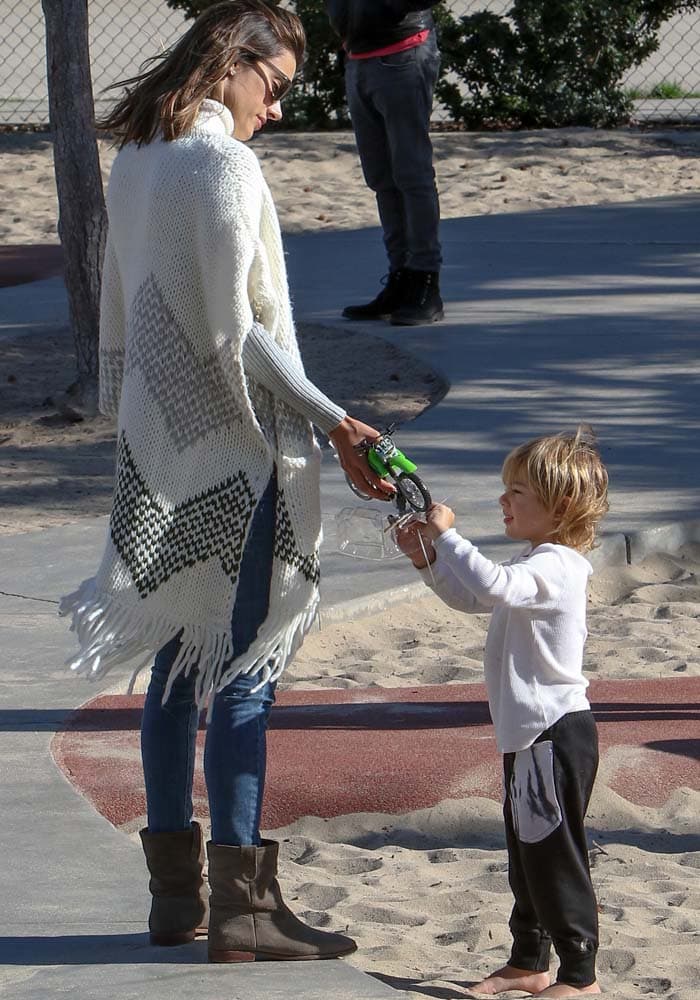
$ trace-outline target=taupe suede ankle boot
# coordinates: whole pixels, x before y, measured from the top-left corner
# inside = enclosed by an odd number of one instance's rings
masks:
[[[260,960],[304,960],[336,958],[356,950],[356,943],[344,935],[317,930],[306,925],[292,913],[283,901],[277,879],[278,843],[264,839],[261,847],[247,846],[239,847],[208,844],[211,915],[209,933],[209,962],[235,962]]]
[[[153,945],[179,945],[193,940],[197,933],[206,933],[208,922],[208,891],[201,874],[205,857],[201,827],[194,822],[190,830],[179,832],[151,833],[146,829],[139,831],[150,876],[149,887],[153,898],[149,919],[150,940]]]

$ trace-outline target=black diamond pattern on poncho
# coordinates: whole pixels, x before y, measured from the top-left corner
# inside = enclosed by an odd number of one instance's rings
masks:
[[[282,489],[278,489],[277,496],[276,511],[275,542],[274,553],[275,557],[296,567],[310,583],[318,585],[320,578],[320,566],[318,557],[315,553],[305,556],[298,547]]]
[[[151,395],[158,405],[175,447],[182,452],[209,433],[240,419],[241,414],[236,404],[222,366],[228,360],[225,351],[203,355],[194,350],[164,298],[153,277],[149,276],[136,293],[129,316],[129,344],[124,374],[139,368]]]
[[[255,499],[246,476],[241,472],[170,510],[156,500],[138,470],[123,432],[119,442],[117,466],[118,470],[114,504],[110,520],[110,530],[112,541],[129,570],[141,597],[146,597],[179,571],[215,557],[219,558],[224,572],[232,579],[238,574],[247,527],[255,507]]]

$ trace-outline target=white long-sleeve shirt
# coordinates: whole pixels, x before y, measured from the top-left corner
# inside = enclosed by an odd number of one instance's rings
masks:
[[[485,558],[472,543],[460,536],[455,529],[449,529],[435,541],[436,561],[421,573],[424,580],[449,606],[466,613],[492,612],[484,654],[485,679],[498,748],[502,753],[523,750],[565,714],[591,708],[585,693],[588,683],[582,672],[583,652],[586,636],[586,588],[593,567],[581,554],[568,547],[548,542],[527,550],[502,565]]]

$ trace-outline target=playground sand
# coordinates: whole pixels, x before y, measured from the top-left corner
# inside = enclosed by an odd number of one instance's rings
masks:
[[[604,130],[574,128],[538,131],[434,134],[435,166],[443,219],[571,206],[614,203],[700,190],[700,133],[690,130],[643,131],[630,129]],[[283,232],[294,233],[327,229],[353,229],[378,225],[374,198],[365,186],[351,133],[284,133],[270,127],[250,144],[258,156],[276,203]],[[44,134],[1,134],[0,139],[0,242],[12,244],[58,242],[56,230],[57,208],[50,137]],[[105,183],[116,151],[106,142],[99,142]]]

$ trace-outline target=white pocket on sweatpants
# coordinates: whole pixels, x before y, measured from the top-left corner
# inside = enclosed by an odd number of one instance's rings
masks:
[[[509,794],[515,829],[519,840],[524,843],[537,843],[543,840],[561,824],[562,812],[557,798],[554,777],[553,745],[551,741],[541,741],[524,750],[516,752],[510,786]]]

